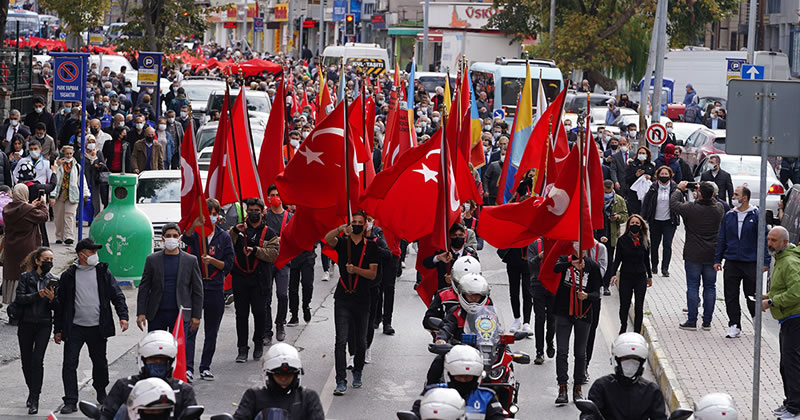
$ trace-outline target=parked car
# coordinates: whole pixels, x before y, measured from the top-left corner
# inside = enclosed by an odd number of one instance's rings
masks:
[[[219,123],[218,121],[213,121],[202,125],[199,129],[196,138],[196,150],[201,151],[209,147],[213,147]],[[266,129],[267,120],[260,118],[250,118],[250,124],[254,147],[258,150],[264,138],[264,133]],[[237,146],[239,143],[239,139],[237,139]]]
[[[783,215],[780,221],[780,225],[787,229],[789,233],[789,239],[791,243],[796,244],[800,241],[800,184],[794,184],[786,193],[784,201],[784,210]]]
[[[706,127],[701,127],[688,137],[684,145],[684,158],[694,171],[700,163],[707,157],[712,154],[725,154],[725,148],[726,130],[713,130]]]
[[[734,188],[744,185],[750,189],[751,193],[750,204],[758,207],[760,196],[760,184],[761,158],[757,156],[718,154],[711,154],[704,158],[700,166],[694,171],[695,179],[699,182],[701,174],[709,170],[714,166],[709,161],[710,156],[717,156],[720,160],[720,167],[730,174]],[[770,220],[778,215],[778,203],[784,193],[784,189],[777,176],[773,167],[768,164],[767,175],[766,219]]]
[[[181,199],[181,170],[152,170],[143,172],[138,175],[138,182],[136,190],[136,207],[144,212],[150,219],[154,234],[154,249],[162,249],[161,228],[167,223],[180,221],[181,215],[180,203]]]
[[[219,78],[201,77],[188,77],[181,82],[181,87],[183,87],[187,97],[192,107],[192,111],[195,117],[200,119],[205,123],[206,110],[211,93],[215,91],[224,91],[225,87],[225,82]]]
[[[260,91],[247,90],[246,95],[247,107],[251,118],[254,117],[267,119],[271,108],[271,102],[266,92]],[[224,88],[211,91],[207,100],[206,113],[211,112],[213,110],[219,111],[221,110],[225,94]],[[233,106],[235,100],[239,93],[239,90],[230,90],[230,102],[229,106]]]
[[[673,123],[673,133],[675,137],[678,146],[684,146],[689,136],[695,132],[699,129],[705,127],[703,124],[691,123],[679,122],[677,121]]]

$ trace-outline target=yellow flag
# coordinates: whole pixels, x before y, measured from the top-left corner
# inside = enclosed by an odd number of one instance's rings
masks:
[[[444,97],[444,102],[446,109],[447,113],[450,114],[451,106],[451,95],[450,88],[449,83],[450,85],[449,75],[445,76]]]

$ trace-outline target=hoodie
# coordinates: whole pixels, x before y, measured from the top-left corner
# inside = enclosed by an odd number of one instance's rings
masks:
[[[736,208],[729,210],[723,217],[718,236],[715,252],[714,264],[720,264],[723,259],[731,261],[748,262],[755,262],[757,257],[758,229],[759,212],[757,208],[752,206],[743,212]],[[764,259],[764,266],[769,266],[771,259],[765,244]]]

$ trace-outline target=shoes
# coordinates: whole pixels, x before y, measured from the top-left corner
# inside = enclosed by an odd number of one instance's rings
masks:
[[[262,343],[256,342],[254,346],[253,359],[256,360],[260,360],[263,355],[264,343]]]
[[[297,326],[299,323],[299,319],[297,315],[293,313],[290,319],[287,324],[289,326]]]
[[[245,363],[247,360],[249,349],[248,347],[239,347],[238,355],[235,360],[236,363]]]
[[[395,333],[395,329],[389,324],[384,322],[383,329],[383,334],[388,335],[394,335]]]
[[[77,411],[77,407],[76,404],[65,404],[62,408],[60,412],[62,414],[69,414],[73,413]]]
[[[604,287],[603,290],[603,295],[606,296],[610,296],[611,294],[610,289],[608,287]]]
[[[534,360],[534,364],[537,365],[542,365],[544,362],[544,356],[542,352],[537,352]]]
[[[347,367],[345,367],[349,370],[352,370],[354,366],[354,356],[350,355],[352,356],[348,356],[347,363]]]
[[[280,342],[284,341],[286,336],[284,326],[283,324],[277,324],[276,327],[276,339]]]
[[[73,239],[66,239],[64,242],[65,245],[72,245],[74,243]]]
[[[679,325],[679,328],[683,330],[692,331],[697,331],[697,328],[696,323],[691,323],[688,321],[685,322]]]
[[[402,269],[406,269],[406,264],[403,260],[403,262],[401,262],[401,267]]]
[[[347,381],[345,380],[337,380],[337,385],[333,393],[335,396],[339,396],[344,395],[347,389]]]
[[[234,297],[232,293],[225,298],[225,305],[229,305],[233,303],[234,301]]]
[[[555,357],[555,348],[553,344],[554,343],[548,343],[546,353],[548,358],[552,358],[551,359]]]
[[[55,243],[57,244],[61,244],[64,242],[61,240],[56,240]]]
[[[621,326],[619,331],[619,335],[623,334],[627,331],[627,327],[628,326],[625,325]]]
[[[512,325],[509,330],[512,333],[514,333],[520,330],[522,326],[522,323],[520,318],[515,318],[512,324]]]
[[[521,331],[525,333],[530,337],[534,335],[534,332],[530,324],[531,323],[524,323]]]
[[[563,385],[559,385],[559,390],[557,398],[554,403],[558,406],[562,406],[565,405],[569,402],[568,397],[567,390],[567,386],[568,385],[564,384]]]
[[[213,381],[215,378],[213,374],[210,370],[206,369],[201,372],[200,377],[201,379],[209,381]]]
[[[38,407],[39,403],[38,400],[32,400],[31,402],[30,400],[30,404],[28,407],[28,414],[30,415],[34,415],[38,413]]]
[[[372,362],[371,357],[371,348],[367,348],[365,352],[365,361],[364,359],[365,364],[369,364]],[[356,387],[355,385],[355,381],[354,380],[353,386]]]
[[[574,384],[573,389],[573,401],[581,400],[584,399],[582,392],[582,385],[580,384]]]
[[[787,410],[783,414],[778,417],[778,419],[783,420],[799,420],[800,418],[800,414],[794,414]]]
[[[101,390],[96,390],[97,401],[99,405],[103,405],[107,397],[107,393],[105,389],[99,389]],[[187,375],[191,377],[191,372],[187,370]]]
[[[670,275],[669,271],[665,270],[662,270],[661,275],[663,277],[669,277]]]
[[[308,307],[304,307],[303,310],[303,314],[304,320],[306,323],[310,323],[312,316],[311,309]]]
[[[328,281],[330,280],[330,276],[329,272],[323,270],[322,281]]]
[[[31,395],[29,395],[26,401],[26,408],[30,408],[33,400],[33,396]]]
[[[381,321],[380,319],[375,319],[373,323],[373,329],[378,329],[380,325]]]
[[[271,346],[272,344],[272,335],[271,335],[264,337],[263,344],[265,346]]]
[[[189,370],[186,371],[187,383],[189,383],[190,384],[194,382],[193,372]]]
[[[709,322],[705,322],[705,320],[702,324],[702,329],[705,331],[710,331],[711,329],[711,323]]]
[[[352,373],[353,377],[353,383],[352,385],[354,389],[361,388],[363,384],[362,381],[362,372],[357,371],[353,371]]]
[[[787,410],[786,406],[783,404],[777,408],[773,410],[773,414],[776,416],[780,416],[784,414]]]
[[[729,327],[728,332],[726,336],[726,338],[739,338],[741,335],[741,330],[737,325],[733,325]]]

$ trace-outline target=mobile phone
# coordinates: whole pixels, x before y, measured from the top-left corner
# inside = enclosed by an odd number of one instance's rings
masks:
[[[696,182],[688,182],[687,185],[687,189],[691,190],[695,190],[698,186],[698,183]]]
[[[53,289],[57,286],[58,282],[58,280],[54,279],[50,279],[48,283],[48,288],[53,288]]]
[[[40,201],[45,201],[46,199],[46,193],[43,189],[42,191],[40,191],[39,197]]]

